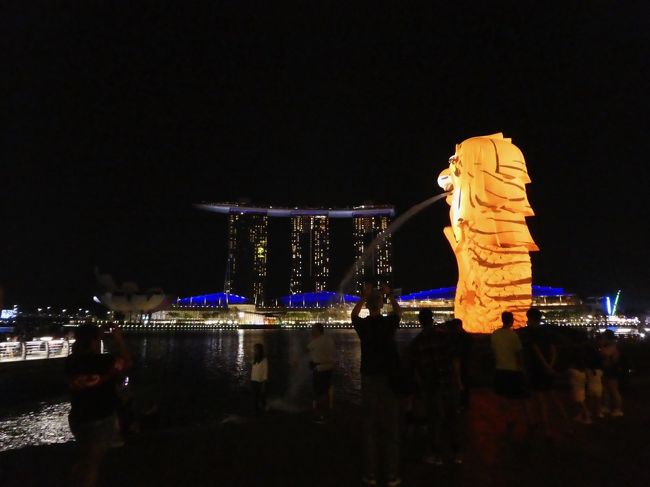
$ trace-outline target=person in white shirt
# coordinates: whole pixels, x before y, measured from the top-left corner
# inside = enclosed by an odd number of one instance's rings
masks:
[[[522,355],[522,345],[519,338],[512,328],[515,319],[510,311],[502,312],[502,319],[503,327],[494,331],[491,336],[491,347],[495,357],[496,367],[494,379],[494,390],[499,399],[500,407],[506,419],[506,428],[507,436],[512,437],[516,426],[515,416],[516,412],[513,407],[515,401],[521,404],[526,421],[529,422],[530,418],[527,401],[527,393],[524,387],[523,360]]]
[[[251,372],[251,384],[254,395],[254,408],[256,415],[266,410],[266,393],[268,377],[268,361],[265,355],[264,346],[258,343],[254,345],[254,359]]]
[[[323,422],[326,414],[329,408],[329,398],[331,393],[332,381],[332,376],[336,358],[336,353],[333,339],[328,335],[324,335],[324,328],[322,324],[315,324],[312,328],[312,338],[307,347],[310,357],[310,365],[313,371],[314,403],[314,409],[317,422]]]

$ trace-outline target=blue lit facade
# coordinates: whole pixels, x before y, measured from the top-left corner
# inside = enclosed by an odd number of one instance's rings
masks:
[[[451,287],[447,287],[434,289],[411,293],[409,294],[400,296],[398,300],[402,301],[436,300],[438,299],[445,300],[453,300],[455,296],[456,288],[455,286]]]
[[[325,308],[337,304],[345,304],[358,302],[361,299],[357,296],[326,291],[314,292],[298,294],[293,294],[286,296],[280,298],[280,303],[287,308],[303,308],[307,309],[312,308]]]
[[[296,293],[281,297],[278,302],[283,306],[289,308],[325,308],[337,304],[348,304],[358,302],[360,298],[356,295],[342,294],[330,291],[322,291],[318,292]],[[175,303],[179,306],[194,306],[225,307],[229,305],[244,304],[250,303],[249,299],[238,294],[218,293],[211,293],[202,295],[180,298]],[[456,287],[452,286],[410,293],[398,297],[399,302],[410,302],[440,300],[454,300]],[[565,292],[561,287],[539,286],[533,285],[532,289],[534,298],[572,296]]]
[[[455,298],[456,286],[439,288],[406,294],[399,297],[399,301],[438,300],[452,300]],[[563,288],[558,287],[542,286],[532,285],[532,296],[536,298],[539,297],[544,297],[567,296]]]
[[[233,304],[248,304],[248,299],[240,295],[223,293],[212,293],[201,295],[181,298],[177,299],[176,304],[178,306],[197,306],[220,307],[226,307]]]
[[[569,296],[564,290],[565,289],[558,287],[542,286],[532,285],[532,293],[533,297],[542,297],[563,296]]]

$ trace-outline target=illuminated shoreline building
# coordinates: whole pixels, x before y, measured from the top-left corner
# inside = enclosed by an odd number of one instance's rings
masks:
[[[274,217],[291,219],[290,251],[291,255],[291,273],[289,288],[291,294],[327,291],[330,284],[330,218],[351,219],[353,223],[354,246],[353,253],[355,260],[361,256],[368,245],[387,229],[395,212],[394,207],[389,205],[367,205],[350,208],[315,208],[257,207],[233,203],[207,203],[196,206],[204,210],[228,215],[228,257],[224,290],[225,294],[235,294],[247,297],[257,307],[265,307],[268,248],[268,218]],[[355,267],[356,289],[360,290],[364,281],[369,278],[378,284],[385,282],[390,284],[392,273],[392,247],[390,236],[386,234],[387,238],[379,241],[362,266]]]
[[[154,319],[165,320],[185,321],[194,325],[198,323],[208,326],[229,327],[243,325],[274,325],[286,327],[309,327],[315,322],[334,327],[350,327],[349,319],[351,308],[360,300],[359,296],[327,291],[288,294],[279,298],[281,307],[258,309],[242,296],[217,293],[179,298],[171,309],[159,311],[154,315]],[[613,308],[607,306],[607,297],[583,300],[559,287],[532,285],[532,304],[543,312],[544,322],[562,327],[599,328],[614,326],[621,333],[631,333],[638,328],[639,319],[613,315]],[[419,326],[418,315],[421,310],[428,309],[433,313],[434,321],[440,325],[454,316],[454,301],[456,293],[456,285],[444,288],[431,289],[396,296],[402,310],[402,323],[406,326]]]
[[[390,222],[389,216],[383,215],[368,215],[366,216],[358,216],[353,219],[353,223],[355,259],[355,279],[357,292],[361,292],[362,287],[364,282],[369,281],[373,282],[374,286],[378,287],[382,284],[391,284],[392,270],[392,246],[391,235],[387,232]],[[374,241],[374,246],[365,260],[360,259]]]
[[[291,216],[291,274],[289,290],[291,294],[310,292],[319,292],[327,290],[330,267],[330,258],[329,254],[330,246],[329,217],[322,215],[320,216]]]
[[[264,306],[267,269],[268,233],[268,219],[266,215],[257,214],[234,213],[229,215],[228,222],[228,254],[224,290],[225,294],[241,295],[249,297],[256,306]]]

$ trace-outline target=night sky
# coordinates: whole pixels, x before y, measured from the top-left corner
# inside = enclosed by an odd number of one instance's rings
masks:
[[[503,131],[523,150],[533,182],[527,188],[536,215],[528,223],[541,251],[532,257],[535,283],[560,286],[584,296],[623,291],[622,302],[629,310],[650,307],[647,188],[650,174],[650,7],[644,2],[568,2],[556,11],[545,2],[455,8],[451,4],[407,11],[401,8],[341,9],[329,2],[301,2],[280,10],[276,2],[182,2],[163,6],[157,2],[80,2],[65,9],[45,2],[17,2],[0,16],[3,45],[3,119],[1,142],[0,283],[4,287],[7,305],[89,305],[95,288],[93,268],[180,296],[222,290],[226,258],[226,219],[192,207],[196,202],[246,199],[277,205],[351,206],[367,201],[395,204],[399,212],[440,191],[435,182],[457,143],[468,137]],[[442,202],[409,222],[395,237],[395,281],[405,292],[456,284],[455,260],[441,231],[448,222],[448,207]],[[274,219],[271,229],[269,296],[288,292],[289,222]],[[333,223],[333,289],[352,259],[350,222]]]

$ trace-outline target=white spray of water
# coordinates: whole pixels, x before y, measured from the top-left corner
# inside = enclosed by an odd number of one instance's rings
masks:
[[[291,413],[302,412],[305,408],[301,403],[301,394],[305,389],[311,379],[311,374],[302,345],[296,344],[290,350],[291,373],[289,379],[287,391],[284,396],[270,399],[266,409]],[[413,206],[400,216],[365,249],[363,253],[351,267],[339,286],[339,293],[343,294],[353,277],[356,266],[364,264],[372,254],[373,250],[385,240],[389,235],[393,235],[405,222],[432,204],[450,194],[446,192],[427,199]]]
[[[272,410],[290,413],[297,413],[305,410],[305,405],[301,404],[304,394],[305,389],[309,387],[309,383],[311,379],[311,373],[304,348],[300,343],[292,345],[289,351],[289,359],[291,366],[287,390],[284,396],[270,399],[267,404],[267,409]]]

